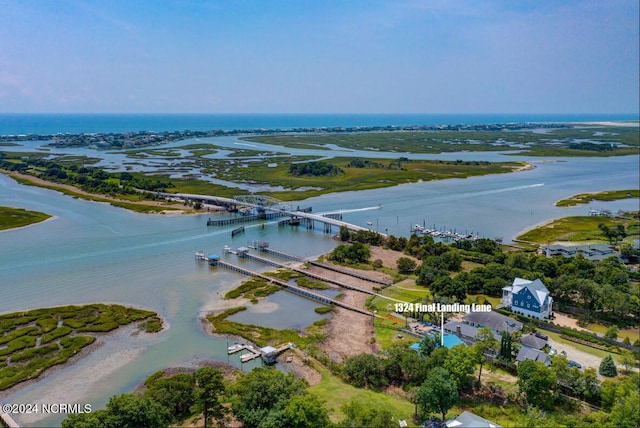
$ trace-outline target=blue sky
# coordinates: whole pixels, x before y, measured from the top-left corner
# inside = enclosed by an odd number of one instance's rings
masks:
[[[315,1],[292,0],[218,1],[182,0],[134,1],[58,0],[0,0],[0,112],[171,113],[637,113],[639,109],[639,8],[637,0],[569,1],[552,0],[512,1],[383,0]]]

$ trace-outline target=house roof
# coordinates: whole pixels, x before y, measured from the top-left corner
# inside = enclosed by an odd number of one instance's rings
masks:
[[[528,334],[521,337],[520,341],[522,344],[535,349],[539,350],[543,348],[547,344],[547,340],[537,337],[531,334]]]
[[[460,327],[460,334],[463,336],[471,337],[471,338],[475,337],[479,329],[476,327],[457,321],[448,321],[444,326],[445,332],[450,332],[457,335],[457,328]]]
[[[536,349],[531,348],[527,346],[522,346],[516,357],[516,361],[519,362],[530,360],[543,362],[547,367],[551,364],[551,360],[549,356],[545,353]]]
[[[501,428],[501,425],[492,422],[479,416],[467,411],[465,411],[457,417],[453,419],[447,420],[445,423],[446,427],[451,428],[463,428],[467,427],[480,428]]]
[[[532,281],[520,278],[515,278],[513,284],[512,289],[512,293],[516,294],[520,293],[523,289],[528,289],[540,305],[542,305],[549,294],[549,292],[540,279]]]
[[[460,327],[460,335],[471,338],[475,338],[479,331],[479,328],[462,322],[456,321],[448,321],[444,326],[444,331],[457,335],[457,328]],[[493,332],[496,339],[499,341],[501,340],[501,336],[497,333]]]
[[[507,331],[510,333],[522,329],[523,325],[522,323],[509,317],[493,311],[489,312],[471,312],[465,315],[464,320],[467,322],[471,322],[481,326],[485,326],[497,331]]]
[[[555,255],[559,254],[568,257],[576,256],[580,253],[587,259],[593,261],[600,261],[610,257],[619,257],[611,245],[603,244],[568,245],[555,244],[541,247],[541,250],[548,254]]]

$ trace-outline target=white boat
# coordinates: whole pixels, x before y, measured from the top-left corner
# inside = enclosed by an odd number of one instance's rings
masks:
[[[245,345],[236,343],[228,347],[228,353],[231,354],[239,351],[247,347]]]

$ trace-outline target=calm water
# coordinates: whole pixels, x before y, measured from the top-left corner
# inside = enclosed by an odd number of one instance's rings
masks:
[[[366,126],[452,125],[461,124],[540,122],[573,122],[638,120],[638,114],[146,114],[0,114],[0,135],[111,132],[152,131],[179,131],[183,130],[202,131],[217,129],[229,130],[242,129],[277,129]]]
[[[63,304],[99,302],[116,302],[157,310],[171,327],[158,335],[114,339],[86,359],[42,379],[7,398],[6,402],[27,403],[47,397],[64,402],[78,399],[69,391],[55,389],[60,385],[69,385],[75,377],[83,377],[78,388],[86,388],[82,399],[99,409],[111,395],[131,390],[150,374],[164,367],[191,365],[195,361],[210,359],[227,361],[226,340],[211,338],[204,333],[198,317],[218,304],[222,293],[242,280],[241,276],[194,262],[194,252],[200,250],[220,252],[223,245],[244,246],[251,240],[268,240],[273,248],[312,257],[329,251],[337,244],[320,230],[280,229],[274,224],[247,226],[245,234],[232,239],[229,228],[206,228],[207,215],[179,216],[136,214],[106,205],[73,199],[48,190],[19,185],[5,176],[0,176],[0,205],[21,207],[51,213],[55,218],[35,226],[0,233],[0,313]],[[413,184],[384,189],[325,195],[302,202],[301,206],[313,206],[314,212],[349,210],[344,216],[344,220],[364,226],[370,221],[373,229],[407,237],[409,227],[416,223],[477,232],[487,237],[501,236],[508,240],[524,229],[556,217],[587,213],[588,206],[560,210],[552,205],[556,200],[580,192],[638,187],[638,156],[601,159],[531,159],[536,169],[510,174]],[[279,293],[236,317],[240,320],[278,327],[301,327],[321,317],[312,312],[313,303],[284,293]],[[114,353],[136,353],[130,362],[103,379],[98,369]],[[457,158],[523,160],[528,159],[491,153],[445,155]],[[593,208],[637,209],[637,200],[590,204]],[[41,425],[57,424],[60,418],[40,420]],[[264,266],[249,262],[250,269],[265,270]],[[236,357],[229,362],[240,365]]]

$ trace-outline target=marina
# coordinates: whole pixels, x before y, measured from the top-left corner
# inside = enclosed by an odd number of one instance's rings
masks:
[[[428,235],[435,238],[439,238],[443,240],[448,241],[452,240],[454,241],[467,240],[472,241],[476,240],[480,238],[480,234],[472,232],[470,233],[467,232],[463,233],[457,232],[457,229],[452,229],[454,230],[444,228],[440,229],[436,228],[435,223],[433,228],[426,228],[418,224],[416,224],[410,228],[410,232],[415,234],[420,233],[418,234]]]

